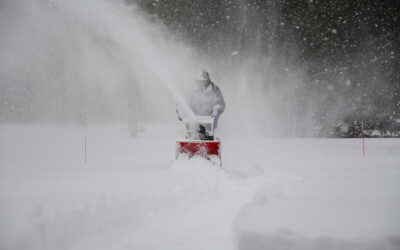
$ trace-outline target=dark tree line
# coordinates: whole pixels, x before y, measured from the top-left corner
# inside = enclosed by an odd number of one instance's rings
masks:
[[[300,76],[305,84],[297,101],[300,105],[307,98],[313,97],[313,104],[318,107],[311,115],[317,124],[324,124],[315,130],[318,136],[341,136],[354,137],[360,134],[360,117],[365,116],[365,126],[370,135],[377,135],[372,131],[380,131],[379,135],[398,135],[400,128],[400,1],[334,0],[207,0],[196,1],[174,0],[129,0],[136,3],[152,15],[155,21],[166,25],[184,39],[188,40],[207,55],[219,58],[236,51],[240,51],[240,56],[245,57],[251,53],[272,59],[278,81],[284,79],[287,71],[302,72]]]

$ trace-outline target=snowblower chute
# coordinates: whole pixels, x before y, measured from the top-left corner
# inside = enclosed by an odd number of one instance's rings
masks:
[[[207,116],[196,116],[194,121],[185,121],[187,132],[186,139],[177,140],[176,149],[176,159],[179,155],[186,154],[190,158],[197,155],[205,158],[209,160],[214,163],[218,163],[222,168],[221,149],[221,143],[218,138],[214,138],[214,118]]]

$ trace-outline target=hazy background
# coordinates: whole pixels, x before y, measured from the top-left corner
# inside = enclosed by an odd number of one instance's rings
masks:
[[[65,0],[0,0],[0,249],[24,250],[105,249],[236,249],[240,250],[281,249],[373,249],[400,250],[400,139],[360,139],[360,120],[364,116],[367,136],[397,136],[400,130],[399,69],[399,1],[219,1],[215,0],[183,1]],[[175,111],[176,100],[184,100],[202,68],[209,70],[212,79],[222,90],[227,105],[216,134],[222,141],[222,168],[201,157],[181,156],[175,160],[176,139],[184,135],[185,126],[178,122]],[[277,139],[268,137],[358,137],[354,139]]]
[[[359,136],[361,116],[365,117],[365,127],[370,130],[379,130],[381,136],[397,136],[400,130],[400,59],[400,4],[396,1],[244,1],[221,1],[147,0],[129,1],[115,0],[60,1],[54,0],[11,1],[1,0],[0,8],[0,123],[42,123],[83,124],[86,117],[90,123],[127,123],[133,136],[141,124],[151,122],[176,122],[175,101],[186,95],[201,68],[209,70],[212,79],[221,89],[228,105],[220,123],[220,132],[229,135],[301,136]]]

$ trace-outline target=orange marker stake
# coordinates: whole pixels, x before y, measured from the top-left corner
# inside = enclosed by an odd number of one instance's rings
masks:
[[[84,161],[86,167],[87,159],[87,118],[85,118],[85,131],[84,146]]]

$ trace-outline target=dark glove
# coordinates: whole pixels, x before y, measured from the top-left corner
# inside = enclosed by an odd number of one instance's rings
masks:
[[[183,120],[181,116],[180,115],[178,104],[177,102],[176,107],[176,111],[178,120],[181,121]]]

